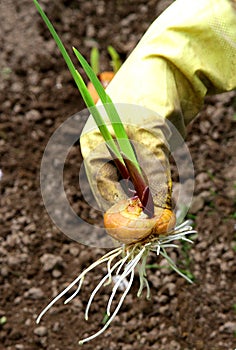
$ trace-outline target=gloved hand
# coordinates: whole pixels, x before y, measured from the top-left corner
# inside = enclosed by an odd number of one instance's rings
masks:
[[[169,119],[184,137],[186,125],[196,116],[203,104],[204,98],[207,94],[213,94],[233,90],[236,86],[236,19],[235,0],[177,0],[154,22],[108,86],[107,91],[114,103],[124,103],[147,107],[149,111],[142,115],[131,108],[130,113],[120,112],[120,117],[125,125],[129,138],[138,143],[138,158],[142,159],[147,178],[154,197],[154,205],[166,208],[171,208],[171,180],[168,159],[168,128],[163,127],[165,119]],[[81,140],[81,148],[89,181],[97,201],[104,210],[124,197],[121,185],[117,182],[118,178],[117,172],[113,165],[107,162],[110,158],[101,135],[91,117],[85,126]],[[150,151],[149,159],[144,155]],[[151,154],[155,157],[155,162],[150,158]]]

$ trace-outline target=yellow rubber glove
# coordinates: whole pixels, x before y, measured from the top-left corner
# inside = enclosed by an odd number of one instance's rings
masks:
[[[107,91],[115,102],[124,102],[142,105],[156,112],[165,118],[169,118],[182,134],[185,134],[185,126],[196,116],[203,104],[204,98],[207,94],[213,94],[236,89],[236,12],[234,8],[236,0],[177,0],[150,26],[148,30],[109,86]],[[175,117],[178,112],[179,118]]]
[[[168,160],[168,138],[165,130],[161,126],[165,118],[169,119],[184,137],[185,127],[196,115],[202,107],[205,95],[232,90],[236,87],[236,21],[235,0],[177,0],[152,24],[137,46],[120,69],[108,87],[107,91],[114,103],[128,103],[146,107],[150,110],[140,114],[137,110],[120,113],[121,118],[126,126],[129,137],[140,146],[137,152],[139,159],[143,160],[145,172],[154,196],[154,205],[167,208],[171,207],[171,181]],[[97,201],[100,205],[105,210],[117,201],[125,197],[118,180],[117,172],[112,164],[106,162],[111,158],[95,125],[94,121],[90,118],[85,126],[81,140],[81,148],[89,181]],[[154,156],[155,162],[142,155],[142,146]]]

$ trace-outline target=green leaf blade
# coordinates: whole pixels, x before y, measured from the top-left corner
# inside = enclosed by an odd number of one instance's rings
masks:
[[[97,76],[86,60],[78,50],[74,47],[73,46],[73,50],[78,60],[83,68],[89,79],[91,81],[95,88],[103,104],[107,103],[107,100],[105,91],[102,85]]]
[[[96,75],[98,75],[100,71],[100,66],[99,61],[100,57],[98,49],[95,47],[93,47],[91,51],[90,57],[90,61],[91,67],[95,74]]]
[[[107,48],[107,49],[112,59],[112,61],[111,61],[113,69],[115,73],[118,71],[122,64],[121,60],[119,55],[114,48],[110,45]]]
[[[95,121],[105,141],[107,142],[114,153],[119,159],[119,160],[123,162],[123,159],[107,127],[105,122],[102,117],[94,103],[92,98],[82,77],[75,67],[62,42],[52,24],[42,9],[37,0],[34,0],[34,3],[37,9],[48,28],[56,43],[68,67],[81,94],[86,105],[89,109],[94,118]]]
[[[73,48],[75,54],[77,58],[82,66],[90,81],[91,81],[95,88],[103,104],[111,123],[121,150],[129,160],[133,162],[139,173],[141,174],[141,170],[126,132],[122,122],[118,113],[109,95],[105,91],[101,83],[90,66],[80,52],[75,48]]]
[[[39,13],[47,26],[59,49],[85,102],[97,125],[105,141],[111,155],[114,155],[113,159],[116,165],[124,179],[128,179],[130,175],[124,159],[129,160],[132,165],[133,172],[134,174],[138,173],[143,183],[144,181],[143,176],[134,152],[118,113],[110,97],[108,96],[96,75],[90,66],[78,50],[73,49],[78,59],[90,80],[93,84],[102,102],[114,130],[118,147],[112,136],[103,118],[95,104],[83,79],[79,72],[76,69],[72,61],[61,40],[49,19],[39,4],[38,0],[33,0],[36,7]],[[144,192],[139,194],[140,200],[143,199]],[[142,203],[145,209],[146,207],[146,203]]]

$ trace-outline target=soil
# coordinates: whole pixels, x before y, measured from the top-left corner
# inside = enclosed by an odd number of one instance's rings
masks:
[[[103,270],[99,268],[89,275],[79,296],[66,307],[60,300],[37,326],[34,320],[45,305],[86,267],[105,253],[104,249],[90,248],[69,239],[53,224],[44,207],[40,191],[39,173],[41,161],[46,144],[57,127],[70,116],[84,108],[82,100],[54,43],[36,11],[32,0],[1,0],[0,5],[0,91],[0,113],[1,195],[0,222],[1,226],[0,269],[0,349],[13,350],[45,350],[78,349],[77,341],[102,327],[105,303],[110,289],[105,289],[97,297],[88,322],[84,320],[84,311],[88,295],[92,288],[94,280],[99,280]],[[114,322],[104,334],[90,343],[84,344],[84,349],[117,349],[199,350],[204,349],[227,350],[236,348],[236,286],[235,282],[236,264],[235,256],[236,244],[235,230],[236,154],[236,96],[235,91],[207,98],[202,112],[189,127],[187,141],[193,159],[195,171],[195,191],[192,206],[188,216],[193,219],[198,234],[191,249],[186,244],[173,253],[179,266],[194,276],[194,284],[189,284],[175,273],[167,269],[148,269],[152,295],[151,301],[136,298],[138,280],[133,286]],[[101,53],[101,70],[110,69],[106,47],[112,44],[124,60],[129,54],[154,18],[162,12],[172,1],[159,0],[116,0],[107,2],[102,0],[59,0],[55,1],[41,0],[43,5],[70,52],[72,45],[79,48],[88,59],[91,48],[96,45]],[[77,174],[82,160],[78,145],[74,145],[66,166],[65,188],[69,188],[70,198],[83,217],[90,216],[90,210],[77,192]],[[155,264],[157,259],[153,255],[148,263]],[[101,220],[93,212],[94,220]]]

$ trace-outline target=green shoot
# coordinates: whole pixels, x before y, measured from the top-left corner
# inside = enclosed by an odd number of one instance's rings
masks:
[[[151,264],[146,264],[146,269],[159,269],[157,270],[161,269],[170,268],[170,266],[168,265]]]
[[[0,325],[2,326],[7,323],[7,317],[6,316],[2,316],[1,318],[0,316]]]
[[[107,49],[112,59],[111,63],[112,65],[113,71],[116,73],[119,69],[121,67],[122,63],[120,59],[119,55],[114,48],[110,45],[107,48]]]
[[[35,5],[48,28],[56,43],[69,69],[82,96],[94,119],[104,139],[114,154],[124,166],[123,158],[114,141],[102,117],[94,103],[86,86],[80,74],[76,69],[61,40],[55,30],[52,24],[40,6],[37,0],[34,0]],[[95,73],[80,53],[74,48],[75,53],[86,73],[93,84],[105,108],[113,127],[121,151],[134,165],[141,175],[141,171],[129,140],[119,116],[112,101],[105,91]]]
[[[196,219],[196,215],[194,214],[188,213],[187,216],[188,219],[195,220]]]
[[[100,71],[99,58],[99,52],[97,48],[95,47],[93,47],[91,51],[90,57],[90,61],[91,67],[93,71],[96,75],[98,75]]]
[[[195,276],[189,271],[191,270],[183,269],[179,268],[180,271],[186,276],[187,276],[188,279],[193,282],[195,281]]]
[[[95,121],[104,139],[118,159],[124,164],[123,159],[109,131],[102,117],[94,103],[86,86],[81,76],[75,67],[62,42],[55,30],[52,24],[42,9],[37,0],[34,0],[34,3],[37,9],[48,28],[56,43],[68,67],[81,94]]]
[[[109,315],[108,317],[108,315],[105,311],[104,316],[102,321],[102,325],[105,325],[108,321],[110,317]]]
[[[3,78],[4,79],[8,79],[10,76],[12,72],[12,69],[9,67],[4,67],[0,70],[0,74]]]
[[[207,171],[207,173],[211,181],[214,181],[215,177],[211,171]]]
[[[137,161],[132,147],[125,130],[121,120],[117,111],[111,99],[104,89],[101,83],[96,75],[95,76],[93,69],[89,65],[85,59],[80,53],[77,49],[73,48],[75,54],[77,58],[82,66],[88,77],[94,86],[103,104],[109,118],[112,124],[113,129],[115,133],[121,151],[125,156],[126,158],[130,159],[140,173],[141,171]]]
[[[99,64],[100,59],[100,55],[98,49],[95,47],[93,47],[91,51],[90,58],[90,64],[93,71],[96,75],[99,75],[100,71],[100,62]],[[116,51],[110,44],[107,48],[108,52],[111,57],[111,65],[113,69],[114,73],[117,73],[122,64],[119,54]]]

